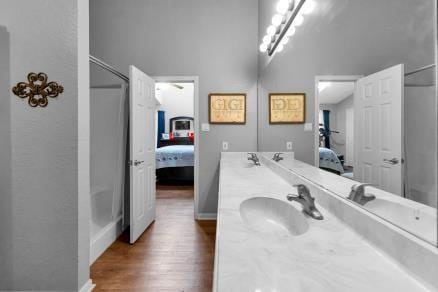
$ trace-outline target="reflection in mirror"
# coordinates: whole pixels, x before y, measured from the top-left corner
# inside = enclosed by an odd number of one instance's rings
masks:
[[[434,64],[407,73],[403,73],[403,65],[398,65],[361,78],[351,77],[349,81],[334,77],[317,80],[317,101],[319,101],[318,120],[318,147],[320,168],[357,182],[352,187],[348,199],[418,236],[432,243],[436,242],[437,169],[436,170],[437,152],[436,138],[437,130],[436,100],[434,80]]]
[[[344,198],[353,197],[352,202],[403,229],[433,244],[437,244],[437,222],[436,218],[437,194],[437,142],[437,110],[435,81],[436,21],[436,1],[432,0],[373,0],[365,1],[332,0],[328,1],[315,1],[316,6],[300,26],[283,51],[270,58],[260,58],[258,147],[260,151],[275,151],[284,150],[286,143],[292,140],[295,159],[324,169],[307,175],[306,178]],[[306,92],[306,125],[272,125],[267,123],[269,110],[267,98],[271,92]],[[284,159],[277,162],[294,171],[300,171],[285,154]],[[351,186],[364,183],[373,184],[363,188],[363,195],[359,192],[351,196]],[[308,132],[313,121],[313,134]]]

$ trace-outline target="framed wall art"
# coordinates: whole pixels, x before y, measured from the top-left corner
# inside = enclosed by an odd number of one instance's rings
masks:
[[[270,93],[269,96],[269,124],[303,124],[305,121],[305,117],[306,105],[305,93]]]
[[[210,93],[209,96],[209,123],[214,124],[246,124],[246,94],[242,93]]]

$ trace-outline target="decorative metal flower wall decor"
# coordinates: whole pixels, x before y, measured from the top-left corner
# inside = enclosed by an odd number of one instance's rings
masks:
[[[52,81],[48,83],[48,78],[47,74],[41,72],[37,74],[32,72],[27,75],[28,83],[22,82],[17,83],[17,85],[12,88],[12,92],[16,95],[21,98],[28,98],[28,102],[31,107],[38,107],[36,106],[45,107],[48,105],[48,97],[54,98],[63,92],[64,88],[56,82]]]

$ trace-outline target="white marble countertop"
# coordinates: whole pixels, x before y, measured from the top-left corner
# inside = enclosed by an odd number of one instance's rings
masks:
[[[392,261],[379,253],[345,225],[324,209],[318,206],[325,218],[321,221],[308,218],[309,230],[300,236],[285,235],[267,235],[253,230],[242,221],[239,211],[240,203],[251,197],[269,197],[286,201],[287,193],[297,193],[295,189],[265,166],[253,166],[251,162],[246,160],[246,153],[222,153],[220,171],[218,215],[214,280],[214,292],[250,292],[333,291],[337,292],[346,291],[386,291],[425,291],[427,290]],[[291,203],[299,209],[299,204]]]
[[[378,198],[394,202],[413,210],[412,211],[412,218],[415,217],[415,212],[428,214],[425,221],[419,222],[401,217],[397,214],[391,213],[390,210],[371,210],[365,205],[361,207],[365,209],[405,230],[430,243],[436,245],[437,240],[436,215],[437,209],[402,197],[371,186],[365,189],[367,195],[374,195]],[[344,198],[348,197],[350,191],[352,186],[359,183],[358,182],[323,170],[293,158],[293,156],[285,155],[284,160],[281,160],[279,163],[299,175],[310,180],[321,187]],[[271,157],[272,153],[265,153],[265,157]],[[413,221],[412,224],[408,221]]]

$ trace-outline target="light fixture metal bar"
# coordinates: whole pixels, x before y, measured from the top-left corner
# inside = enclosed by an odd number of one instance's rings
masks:
[[[269,48],[268,55],[270,56],[274,53],[276,49],[292,24],[299,11],[304,4],[306,0],[300,0],[299,2],[294,8],[291,15],[283,28],[280,32],[279,36],[276,39],[274,45]]]

